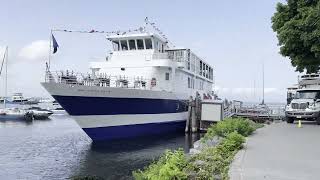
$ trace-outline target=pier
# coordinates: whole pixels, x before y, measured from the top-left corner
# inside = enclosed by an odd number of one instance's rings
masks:
[[[230,102],[226,101],[210,99],[202,100],[198,96],[194,100],[191,96],[188,102],[188,116],[186,125],[185,132],[191,132],[193,133],[201,131],[206,131],[209,126],[226,118],[233,117],[239,117],[249,119],[255,122],[260,123],[269,123],[275,121],[280,121],[284,120],[285,116],[285,106],[280,104],[278,105],[261,105],[257,104],[248,106],[249,105],[242,105],[245,104],[241,101],[234,100]]]

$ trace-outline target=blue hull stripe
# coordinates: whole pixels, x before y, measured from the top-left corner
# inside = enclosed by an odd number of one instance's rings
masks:
[[[94,141],[108,140],[121,139],[129,138],[148,135],[154,135],[163,133],[174,132],[184,132],[186,121],[172,121],[174,122],[158,123],[140,124],[134,125],[116,126],[110,127],[88,128],[83,128],[83,129],[88,136]]]
[[[180,100],[172,99],[157,99],[135,98],[123,98],[101,97],[63,96],[59,96],[55,95],[54,98],[69,114],[74,116],[87,115],[108,115],[131,114],[150,114],[173,113],[186,112],[186,103]]]

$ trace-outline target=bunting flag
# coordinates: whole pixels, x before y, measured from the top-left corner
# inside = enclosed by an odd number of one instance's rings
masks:
[[[136,29],[129,29],[126,31],[119,31],[121,30],[113,31],[101,31],[95,30],[93,29],[88,31],[78,30],[74,30],[58,29],[51,30],[57,32],[61,32],[78,33],[91,33],[89,34],[98,33],[110,35],[113,34],[121,35],[119,34],[125,34],[133,32],[144,32],[145,29],[142,27],[140,27]]]
[[[52,33],[52,43],[53,49],[53,53],[54,55],[57,51],[59,46],[54,36],[53,35]]]
[[[158,35],[161,35],[164,40],[166,40],[167,43],[169,43],[174,47],[176,46],[171,42],[170,42],[163,32],[158,28],[154,22],[150,22],[147,16],[145,19],[145,22],[146,26],[149,25],[156,31],[160,34]]]

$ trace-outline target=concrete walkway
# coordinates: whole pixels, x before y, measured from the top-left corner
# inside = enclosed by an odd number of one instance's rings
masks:
[[[298,128],[296,124],[289,124],[282,122],[272,124],[260,129],[253,135],[248,138],[244,149],[237,154],[234,161],[231,166],[229,172],[231,180],[309,180],[320,180],[320,126],[319,126],[312,122],[302,122],[302,128]]]

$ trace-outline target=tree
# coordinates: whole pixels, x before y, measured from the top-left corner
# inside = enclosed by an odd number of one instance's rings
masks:
[[[297,71],[302,72],[306,69],[308,73],[314,73],[319,71],[320,67],[320,0],[287,0],[286,4],[282,3],[278,3],[273,17],[272,18],[272,28],[277,34],[278,39],[280,48],[280,54],[286,57],[289,57],[293,66]]]

